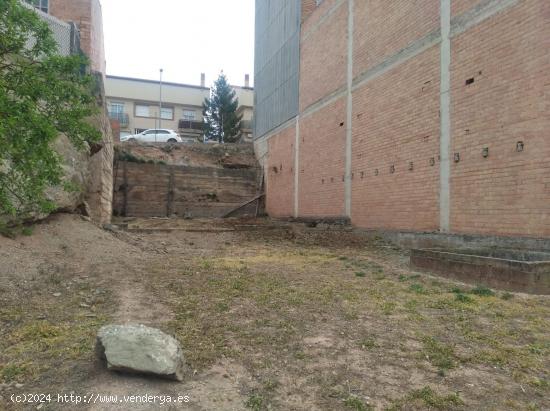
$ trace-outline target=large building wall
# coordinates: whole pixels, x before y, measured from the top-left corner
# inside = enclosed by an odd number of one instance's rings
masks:
[[[451,107],[452,153],[459,153],[460,161],[452,165],[451,180],[451,228],[452,232],[515,235],[550,236],[550,23],[550,1],[522,1],[452,38],[451,79],[452,100]],[[517,151],[517,144],[521,141],[524,145],[523,151]],[[481,151],[488,147],[488,157],[484,158]],[[473,83],[466,85],[466,81],[471,79]]]
[[[276,122],[271,130],[256,134],[256,148],[272,164],[284,158],[294,162],[293,173],[284,177],[266,173],[268,212],[275,217],[349,217],[354,225],[364,228],[401,231],[435,231],[465,234],[550,237],[550,175],[549,171],[550,85],[550,3],[545,0],[440,0],[383,2],[374,0],[325,0],[318,5],[309,0],[303,0],[300,35],[299,111],[291,120]],[[262,121],[262,114],[256,110],[256,121]],[[262,48],[262,39],[257,38],[257,48]]]

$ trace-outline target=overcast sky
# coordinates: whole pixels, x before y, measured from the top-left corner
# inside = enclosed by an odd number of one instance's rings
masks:
[[[249,73],[253,85],[254,43],[254,0],[101,0],[103,12],[107,74],[158,80],[160,67],[164,69],[163,80],[168,81],[200,85],[200,72],[206,72],[206,83],[209,87],[222,69],[233,85],[244,85],[244,74]]]

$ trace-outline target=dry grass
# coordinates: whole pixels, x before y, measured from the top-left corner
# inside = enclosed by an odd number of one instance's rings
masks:
[[[515,408],[503,401],[513,401],[518,409],[548,406],[550,309],[547,298],[496,293],[483,288],[459,288],[453,283],[406,271],[401,252],[375,246],[338,250],[302,240],[296,241],[263,241],[242,243],[245,254],[233,246],[221,255],[186,260],[181,270],[166,270],[166,264],[150,278],[156,294],[165,295],[176,316],[170,327],[180,340],[193,367],[201,371],[223,357],[243,363],[256,380],[250,387],[249,407],[261,410],[268,406],[283,409],[289,406],[287,397],[298,394],[322,409],[346,408],[362,410],[371,407],[395,409],[470,409],[482,406],[488,409]],[[482,395],[468,385],[484,384],[491,391]],[[175,259],[168,266],[178,266]]]

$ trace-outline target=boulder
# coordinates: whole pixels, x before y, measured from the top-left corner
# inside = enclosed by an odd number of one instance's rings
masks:
[[[128,324],[126,325],[105,325],[99,331],[97,337],[97,348],[99,356],[106,361],[109,369],[117,371],[145,374],[152,374],[164,378],[182,381],[184,376],[185,362],[181,348],[177,340],[157,329],[142,325]]]

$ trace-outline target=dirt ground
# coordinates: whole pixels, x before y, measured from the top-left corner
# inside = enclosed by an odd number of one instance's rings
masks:
[[[366,239],[345,229],[307,228],[301,224],[277,223],[267,220],[185,221],[153,220],[128,222],[127,230],[111,232],[99,228],[75,215],[59,214],[12,239],[0,236],[0,409],[84,410],[146,410],[150,409],[235,410],[550,410],[550,297],[499,292],[445,280],[409,269],[407,252],[380,241]],[[130,376],[107,371],[94,354],[95,334],[102,323],[137,322],[157,327],[175,336],[181,342],[189,367],[186,381],[176,383],[142,376]],[[94,395],[145,395],[189,396],[188,404],[103,403]],[[11,395],[52,394],[51,402],[26,404],[10,402]],[[96,404],[58,403],[56,394],[94,396]]]

